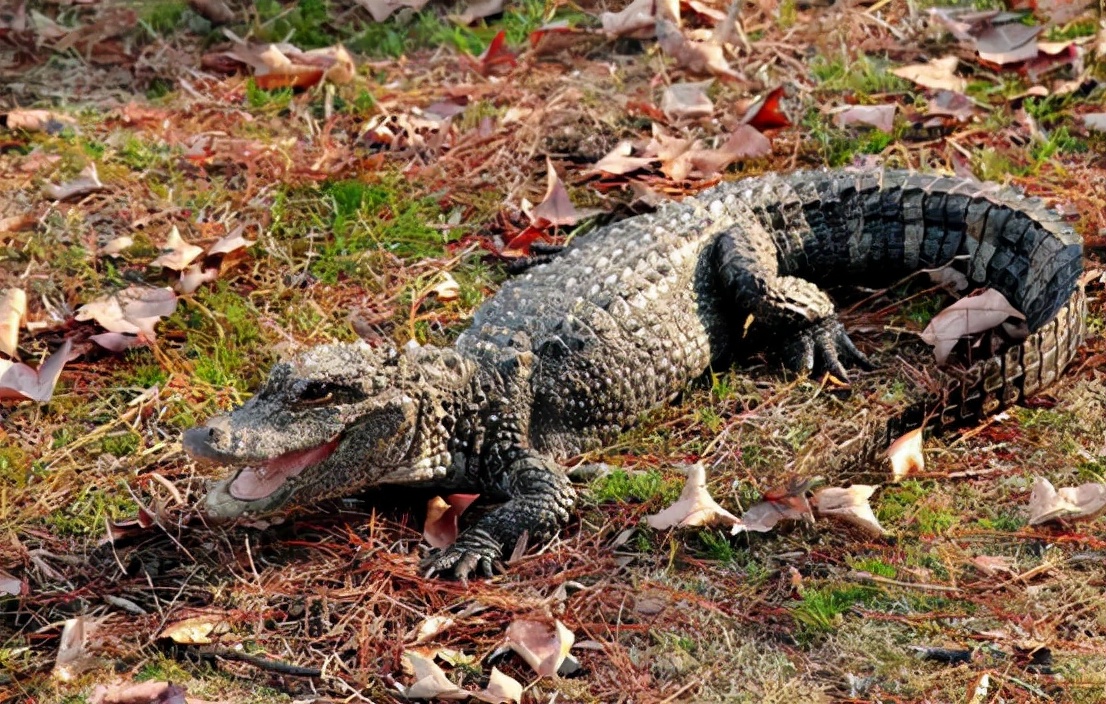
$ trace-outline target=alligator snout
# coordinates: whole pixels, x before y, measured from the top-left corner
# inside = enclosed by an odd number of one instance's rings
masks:
[[[186,453],[196,459],[219,461],[225,459],[225,451],[218,449],[224,446],[229,434],[229,422],[225,416],[218,416],[208,420],[204,426],[193,428],[185,431],[182,437],[182,446]]]

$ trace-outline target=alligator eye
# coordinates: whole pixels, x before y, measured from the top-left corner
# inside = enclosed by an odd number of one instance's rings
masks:
[[[296,400],[297,404],[303,406],[314,406],[326,404],[333,400],[334,394],[332,387],[328,384],[315,382],[306,385],[300,392]]]

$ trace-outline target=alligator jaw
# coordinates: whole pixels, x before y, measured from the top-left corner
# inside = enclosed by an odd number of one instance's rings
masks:
[[[227,485],[227,492],[231,498],[242,501],[255,501],[267,498],[284,485],[286,481],[300,474],[304,469],[322,462],[330,456],[338,446],[341,439],[340,435],[316,447],[290,452],[259,464],[242,467]]]

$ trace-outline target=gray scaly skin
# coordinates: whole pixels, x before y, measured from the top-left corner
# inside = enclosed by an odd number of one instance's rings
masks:
[[[184,446],[191,455],[236,466],[238,471],[212,488],[205,503],[208,514],[223,518],[260,513],[389,484],[485,494],[504,502],[463,533],[453,546],[427,559],[427,570],[465,577],[474,572],[486,574],[521,541],[546,542],[568,520],[575,496],[558,461],[604,445],[649,409],[668,401],[703,372],[759,345],[780,350],[787,365],[802,372],[822,368],[845,380],[845,362],[867,365],[836,318],[833,304],[817,284],[850,283],[877,285],[952,261],[974,284],[997,289],[1025,314],[1031,335],[1024,344],[975,365],[936,406],[941,420],[965,420],[1017,401],[1052,381],[1071,359],[1083,335],[1082,242],[1057,214],[1015,192],[956,179],[897,172],[832,170],[729,182],[651,213],[612,224],[573,242],[562,254],[505,283],[497,295],[476,311],[472,325],[450,349],[374,350],[363,344],[323,345],[275,366],[267,383],[243,407],[184,434]]]

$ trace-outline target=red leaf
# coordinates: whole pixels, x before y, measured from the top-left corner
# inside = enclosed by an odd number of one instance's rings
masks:
[[[784,90],[783,86],[778,86],[753,104],[746,113],[743,122],[759,130],[788,127],[792,124],[780,105],[780,101]]]
[[[503,67],[511,68],[517,65],[517,56],[507,48],[505,30],[500,30],[492,40],[485,52],[477,60],[477,70],[482,76],[487,76],[494,72],[498,72]]]

